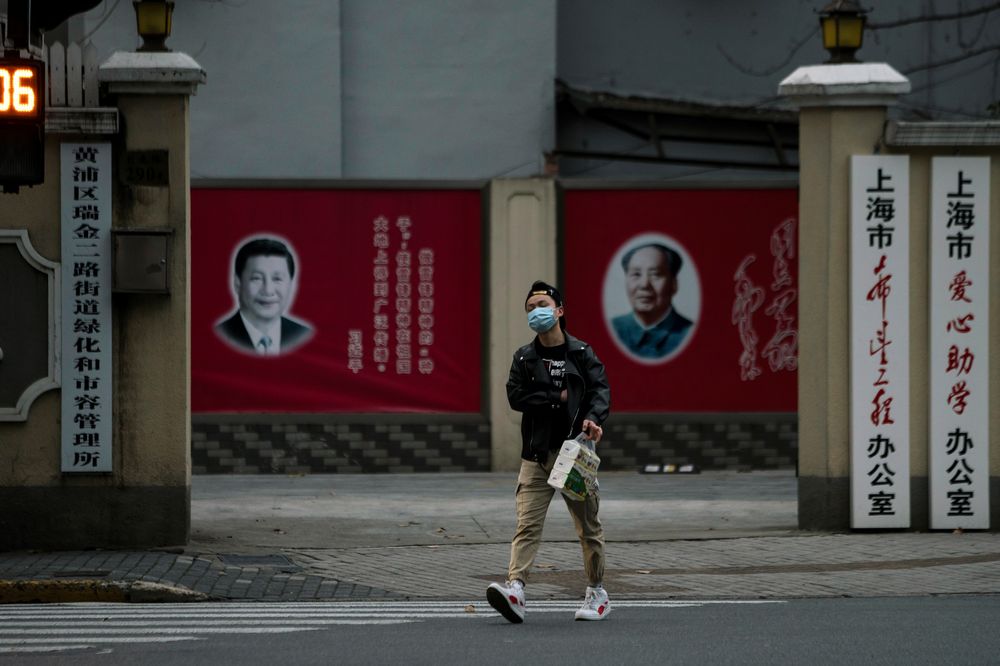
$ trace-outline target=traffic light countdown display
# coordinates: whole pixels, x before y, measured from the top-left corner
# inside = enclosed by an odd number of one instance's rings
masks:
[[[16,190],[17,186],[41,184],[44,180],[44,102],[45,98],[44,65],[43,61],[21,58],[1,58],[0,63],[0,181],[5,191]]]

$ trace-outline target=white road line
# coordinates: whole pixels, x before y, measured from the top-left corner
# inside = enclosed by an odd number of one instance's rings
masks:
[[[485,601],[468,601],[430,607],[412,604],[400,604],[391,606],[362,604],[349,606],[334,604],[319,604],[306,602],[298,607],[273,608],[265,606],[236,608],[206,604],[201,604],[170,608],[142,607],[73,607],[47,608],[36,606],[0,607],[0,620],[12,621],[33,619],[48,620],[95,618],[111,621],[117,619],[203,618],[262,619],[342,617],[363,614],[396,614],[421,617],[449,617],[470,614],[491,608]],[[612,605],[619,609],[688,608],[709,605],[768,605],[789,603],[783,600],[760,600],[738,603],[712,600],[681,600],[665,602],[625,601],[612,600]],[[582,601],[533,601],[529,599],[527,605],[535,610],[577,608]]]
[[[457,606],[435,609],[425,609],[409,607],[389,608],[317,609],[316,610],[304,609],[292,612],[276,611],[259,612],[246,610],[236,611],[198,609],[189,611],[154,612],[146,611],[127,613],[94,611],[49,613],[42,611],[27,611],[19,613],[0,613],[0,619],[12,619],[25,618],[48,619],[95,617],[111,619],[186,617],[279,618],[338,616],[359,613],[404,613],[409,614],[420,613],[434,615],[464,612],[465,606]],[[484,608],[487,604],[481,604]]]
[[[43,622],[14,620],[7,626],[16,627],[39,628],[84,627],[129,627],[163,626],[166,622],[172,626],[256,626],[279,625],[314,625],[335,624],[346,619],[369,619],[373,618],[392,619],[426,619],[426,615],[393,613],[353,613],[335,616],[253,619],[210,618],[194,619],[184,619],[168,618],[144,620],[122,620],[88,619],[49,621]],[[461,613],[438,614],[433,617],[459,618],[473,613]],[[40,618],[30,618],[35,621]]]
[[[0,616],[0,655],[19,653],[57,653],[72,650],[96,650],[100,645],[128,643],[139,644],[202,640],[214,635],[252,634],[256,635],[285,634],[319,630],[340,625],[400,625],[428,618],[426,613],[370,612],[342,609],[332,612],[322,612],[316,616],[303,612],[260,613],[248,606],[236,615],[212,613],[211,606],[180,605],[157,613],[135,613],[136,606],[116,605],[113,610],[103,605],[76,606],[69,604],[54,609],[25,604],[15,608],[7,606]],[[462,617],[465,612],[451,612],[442,609],[432,616]],[[307,606],[299,611],[309,611]]]
[[[96,646],[92,645],[63,645],[59,646],[29,646],[7,647],[0,647],[0,654],[19,653],[45,653],[72,650],[79,650],[90,649]]]
[[[108,622],[120,620],[162,620],[201,619],[220,622],[245,620],[294,622],[299,619],[373,618],[377,617],[426,619],[441,618],[474,617],[482,613],[493,613],[491,607],[483,601],[465,601],[426,605],[406,603],[383,604],[379,603],[364,603],[352,604],[303,602],[295,606],[274,607],[267,604],[233,607],[228,605],[194,604],[160,607],[146,605],[41,607],[37,606],[0,607],[0,621],[15,622],[31,620],[74,621],[90,618]],[[658,608],[675,609],[690,608],[708,605],[742,605],[785,604],[785,600],[744,600],[740,601],[706,600],[647,601],[642,600],[611,601],[616,610],[629,609],[637,610]],[[532,601],[528,599],[527,608],[535,612],[557,612],[579,608],[580,600],[548,600]]]
[[[193,635],[198,634],[243,634],[290,633],[300,631],[312,631],[316,627],[288,627],[234,628],[230,629],[210,627],[206,628],[184,628],[158,627],[142,629],[120,629],[112,627],[97,628],[61,629],[60,633],[64,640],[69,636],[92,636],[175,634]],[[5,629],[0,629],[0,634],[8,635],[12,634],[23,636],[51,636],[53,631],[49,629]]]
[[[46,605],[0,605],[0,654],[62,652],[73,650],[96,650],[100,645],[130,643],[160,643],[203,640],[213,635],[236,634],[283,634],[318,630],[339,625],[395,625],[437,619],[462,618],[497,618],[496,612],[482,599],[441,601],[264,602],[161,604],[113,604],[89,603]],[[658,608],[678,609],[715,605],[751,605],[788,603],[783,600],[640,600],[612,600],[612,608],[638,610]],[[570,612],[579,606],[580,600],[528,600],[527,608],[533,614]]]
[[[99,643],[121,643],[154,642],[158,643],[202,640],[194,636],[169,636],[163,637],[155,636],[133,637],[103,637],[99,636],[73,639],[61,638],[36,638],[14,639],[0,639],[0,645],[12,645],[16,646],[27,645],[50,645],[67,644],[70,640],[81,641],[86,641],[89,645]]]
[[[387,611],[377,612],[322,613],[306,615],[257,617],[244,614],[238,616],[207,614],[164,616],[148,616],[140,614],[115,618],[87,616],[63,616],[57,617],[31,615],[0,619],[10,626],[21,627],[105,626],[137,627],[142,626],[158,626],[168,623],[172,625],[217,626],[311,624],[333,624],[346,619],[403,619],[422,620],[482,617],[495,612],[491,607],[482,606],[471,612],[465,611],[428,613]],[[563,613],[577,609],[578,605],[562,607],[537,607],[529,605],[530,610],[536,613]]]
[[[63,604],[46,606],[32,605],[0,605],[0,618],[8,617],[27,611],[39,614],[77,614],[83,611],[98,613],[132,615],[139,611],[152,614],[170,614],[180,611],[199,613],[220,613],[251,612],[259,614],[267,614],[364,609],[385,609],[434,611],[438,609],[451,610],[471,605],[478,607],[488,605],[481,599],[451,601],[341,602],[264,602],[244,603],[212,602],[176,604]],[[743,605],[786,604],[788,600],[712,600],[690,599],[662,600],[619,600],[612,598],[612,603],[617,607],[648,607],[652,608],[699,605]],[[534,606],[569,607],[579,605],[582,600],[532,600],[529,596],[528,603]]]

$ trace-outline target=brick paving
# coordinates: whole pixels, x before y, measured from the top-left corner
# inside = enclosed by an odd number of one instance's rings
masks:
[[[226,565],[215,555],[184,554],[137,551],[115,551],[111,552],[67,552],[40,554],[26,553],[0,553],[0,580],[68,581],[76,579],[101,580],[125,582],[143,581],[181,587],[206,594],[215,599],[232,600],[289,601],[351,599],[391,599],[400,596],[386,590],[341,579],[335,576],[303,571],[289,572],[287,567],[246,567]]]
[[[983,533],[967,534],[858,534],[647,542],[612,542],[607,545],[606,586],[622,598],[788,598],[842,596],[863,597],[934,594],[1000,593],[1000,535]],[[288,550],[293,560],[316,572],[336,572],[350,579],[412,597],[473,598],[480,596],[488,582],[504,578],[509,548],[501,544],[322,550]],[[565,599],[581,597],[585,584],[579,546],[571,542],[543,543],[528,585],[535,598]]]
[[[608,543],[606,585],[618,598],[714,599],[899,596],[903,595],[1000,594],[1000,535],[984,533],[961,534],[905,534],[822,535],[649,542],[616,542]],[[461,599],[479,598],[489,581],[503,579],[509,547],[495,544],[282,550],[295,566],[229,566],[212,554],[125,551],[0,554],[0,580],[30,580],[104,579],[111,581],[146,581],[183,587],[222,600],[290,601],[422,598]],[[542,546],[527,588],[536,599],[571,599],[581,597],[585,585],[577,543],[549,541]]]
[[[4,582],[97,580],[115,583],[152,582],[202,593],[214,599],[270,601],[481,598],[488,582],[504,578],[512,529],[512,474],[367,475],[316,477],[199,477],[193,495],[193,529],[201,536],[185,549],[142,551],[25,552],[0,553],[0,598]],[[1000,594],[1000,534],[983,532],[810,533],[794,530],[795,480],[791,474],[706,474],[672,479],[612,472],[602,493],[602,510],[608,529],[606,584],[613,597],[643,599],[759,599],[845,596],[858,597],[954,594]],[[579,544],[573,538],[563,511],[555,509],[528,585],[530,599],[573,599],[581,597],[585,585]],[[478,543],[461,542],[462,529]]]

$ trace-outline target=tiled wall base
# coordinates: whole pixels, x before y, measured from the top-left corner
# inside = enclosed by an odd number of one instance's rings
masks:
[[[603,469],[634,469],[649,464],[693,464],[704,470],[732,470],[737,471],[795,469],[797,458],[797,414],[727,415],[647,417],[630,421],[623,417],[608,424],[600,448]]]
[[[211,420],[199,415],[194,421],[192,429],[192,473],[329,473],[490,471],[489,425],[484,423],[367,423],[361,422],[311,423],[298,420],[279,423],[269,417],[267,422],[254,422],[242,417],[236,422],[218,416]]]
[[[305,419],[301,417],[197,415],[192,424],[192,470],[194,474],[243,473],[481,472],[490,470],[490,425],[476,418],[421,417],[345,417]],[[618,415],[608,424],[599,450],[604,470],[631,470],[650,464],[694,464],[705,470],[736,470],[795,469],[797,456],[797,416],[793,414],[733,414],[667,415]]]

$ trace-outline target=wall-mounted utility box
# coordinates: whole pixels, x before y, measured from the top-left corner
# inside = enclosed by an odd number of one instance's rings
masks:
[[[169,257],[173,231],[169,229],[112,229],[113,243],[113,293],[138,293],[165,294],[169,293]]]

